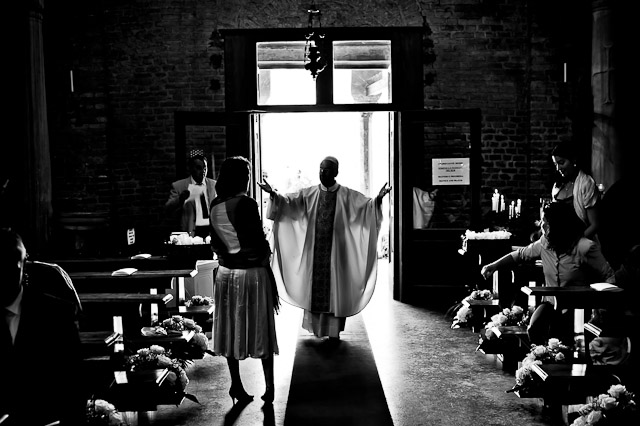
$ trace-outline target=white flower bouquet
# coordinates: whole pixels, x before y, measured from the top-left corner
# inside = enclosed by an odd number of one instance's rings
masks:
[[[193,395],[185,392],[189,379],[185,369],[186,365],[185,361],[172,358],[171,352],[158,345],[152,345],[148,348],[144,348],[140,349],[134,354],[126,358],[126,362],[131,371],[137,371],[145,369],[168,369],[168,373],[161,386],[164,391],[165,396],[178,405],[182,399],[186,398],[194,402],[199,403],[198,399]]]
[[[206,306],[213,305],[213,300],[212,298],[208,296],[194,295],[190,299],[185,301],[185,305],[186,307],[197,306]]]
[[[460,328],[467,325],[473,317],[472,310],[468,306],[464,304],[465,301],[476,300],[493,300],[493,295],[492,291],[488,290],[473,290],[468,296],[464,298],[462,302],[458,303],[455,307],[449,309],[455,309],[455,313],[454,318],[452,322],[451,328],[455,329]]]
[[[471,309],[467,305],[462,305],[458,310],[455,315],[451,328],[459,328],[465,325],[470,321],[473,316]]]
[[[184,363],[176,359],[171,359],[171,352],[165,350],[162,346],[156,345],[152,345],[148,348],[139,349],[134,355],[127,357],[127,364],[131,371],[138,371],[144,369],[158,369],[167,368],[169,371],[167,378],[169,384],[178,388],[180,392],[184,392],[189,382],[188,376],[186,374]]]
[[[618,384],[610,387],[606,394],[601,394],[596,397],[590,398],[590,402],[580,407],[578,411],[579,415],[570,426],[612,425],[637,424],[637,408],[634,400],[635,395],[627,390],[625,386]]]
[[[182,352],[176,354],[179,358],[188,359],[199,359],[204,357],[205,353],[214,354],[213,352],[209,350],[209,344],[208,339],[201,326],[200,326],[192,319],[184,317],[180,315],[173,315],[173,316],[162,321],[157,327],[165,329],[167,333],[174,332],[179,332],[187,330],[193,330],[194,334],[189,342],[189,346]]]
[[[532,365],[537,364],[539,365],[549,363],[562,363],[569,359],[573,349],[563,344],[558,338],[551,338],[546,345],[531,345],[531,350],[523,360],[520,367],[516,370],[515,377],[516,385],[509,391],[518,391],[533,386],[533,380]]]
[[[86,414],[87,425],[92,426],[125,426],[129,424],[124,419],[122,413],[119,412],[114,405],[102,399],[93,398],[87,401]]]
[[[467,240],[500,240],[507,239],[511,238],[511,232],[504,230],[479,232],[468,230],[467,229],[463,238]]]
[[[165,243],[164,245],[166,252],[168,258],[193,261],[202,260],[209,260],[215,258],[210,244],[212,240],[210,236],[204,238],[197,236],[192,237],[186,232],[182,232],[180,233],[173,233]]]
[[[168,243],[172,245],[183,245],[187,246],[194,245],[210,244],[211,240],[210,235],[203,239],[202,237],[196,236],[191,236],[185,232],[177,233],[171,235],[169,239]]]
[[[497,314],[493,315],[490,320],[485,326],[485,334],[486,338],[490,339],[494,337],[493,331],[491,329],[495,327],[520,326],[524,326],[528,325],[532,311],[532,307],[526,311],[520,306],[515,305],[511,308],[506,308]]]

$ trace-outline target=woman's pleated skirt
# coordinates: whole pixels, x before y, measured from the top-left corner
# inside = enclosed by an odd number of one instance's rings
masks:
[[[215,279],[213,296],[215,305],[212,338],[213,342],[213,349],[216,354],[241,360],[248,357],[255,358],[267,358],[273,354],[278,354],[278,347],[275,327],[274,308],[274,301],[270,284],[268,270],[264,267],[258,267],[246,269],[230,269],[220,265]]]

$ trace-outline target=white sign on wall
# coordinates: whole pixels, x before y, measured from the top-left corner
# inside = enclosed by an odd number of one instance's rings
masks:
[[[435,157],[432,161],[432,185],[470,185],[470,163],[469,158],[445,158],[437,159]]]

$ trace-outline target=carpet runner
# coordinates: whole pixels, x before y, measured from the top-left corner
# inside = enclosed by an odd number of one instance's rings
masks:
[[[341,333],[341,340],[337,342],[323,340],[311,335],[305,330],[301,330],[296,349],[288,400],[283,426],[313,425],[359,426],[392,426],[393,424],[362,317],[358,314],[347,319],[345,331]]]

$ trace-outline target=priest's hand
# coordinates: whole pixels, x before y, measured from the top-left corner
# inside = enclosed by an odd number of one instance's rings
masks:
[[[376,198],[377,202],[380,203],[381,203],[383,198],[391,191],[392,187],[387,185],[389,184],[387,183],[386,182],[380,190],[379,193]]]
[[[273,195],[275,191],[274,190],[268,182],[267,182],[265,178],[263,182],[257,182],[258,186],[264,191],[270,194],[271,195]]]

